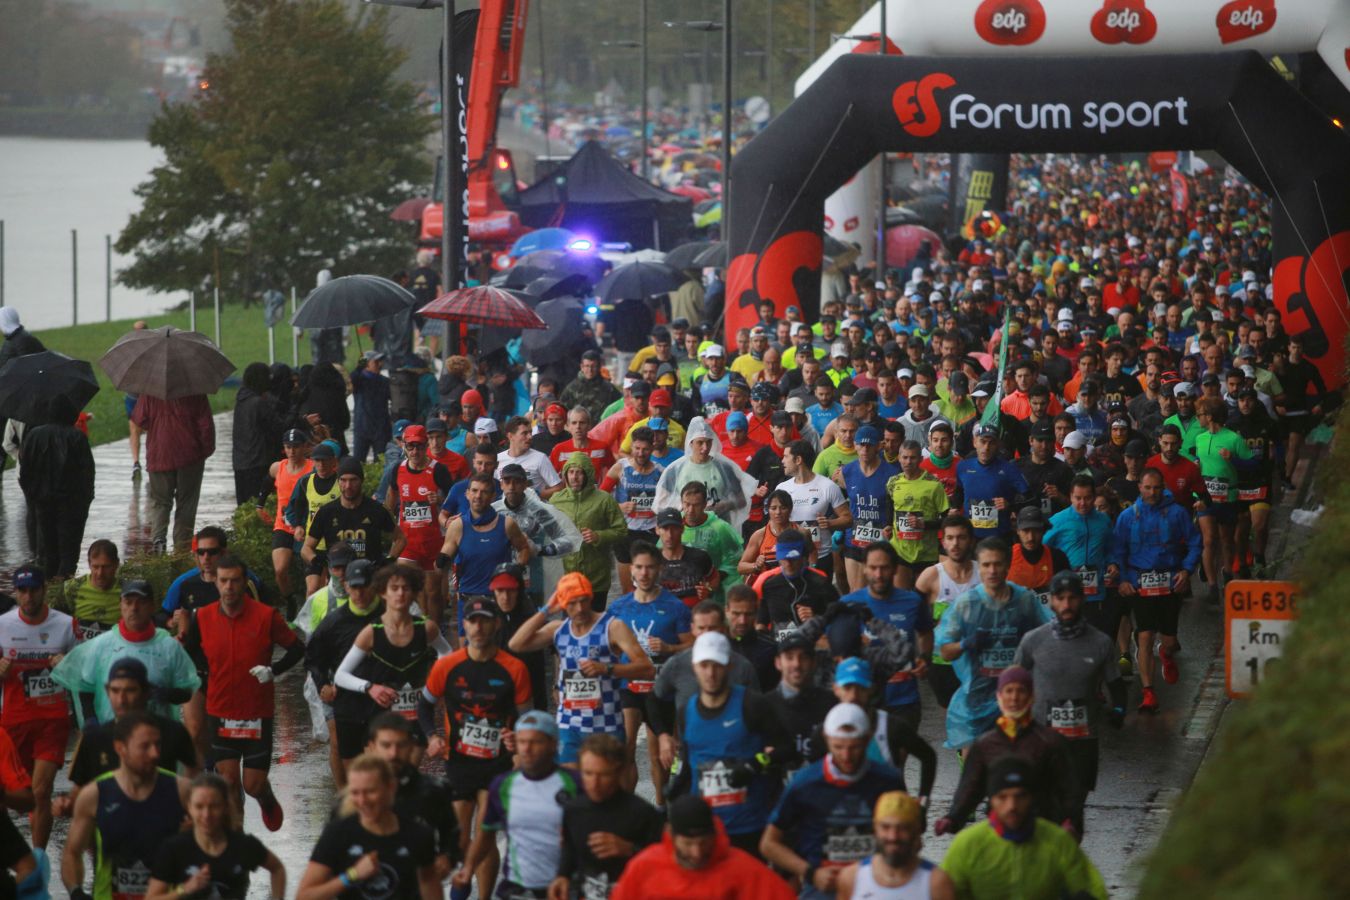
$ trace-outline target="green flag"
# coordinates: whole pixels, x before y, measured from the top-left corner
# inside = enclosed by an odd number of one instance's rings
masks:
[[[1004,382],[1003,373],[1006,367],[1009,338],[1011,309],[1010,305],[1005,303],[1005,314],[1001,331],[1001,338],[996,370],[997,380],[997,386],[981,418],[981,424],[999,426],[999,408],[1004,392]]]

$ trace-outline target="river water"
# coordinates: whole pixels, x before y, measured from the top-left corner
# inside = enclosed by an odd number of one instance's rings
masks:
[[[5,304],[19,308],[25,324],[35,329],[67,326],[74,322],[71,231],[78,232],[78,322],[103,321],[106,310],[105,234],[115,240],[141,202],[133,192],[163,157],[147,141],[50,139],[4,136],[0,138],[0,219],[4,222],[3,287]],[[158,312],[186,298],[131,289],[112,284],[112,319],[124,319]],[[130,261],[113,253],[113,273]]]

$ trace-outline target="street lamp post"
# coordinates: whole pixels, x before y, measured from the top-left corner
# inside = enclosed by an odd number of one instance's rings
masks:
[[[723,48],[723,105],[724,109],[721,157],[721,221],[720,228],[722,237],[725,241],[729,234],[729,196],[732,129],[732,52],[732,0],[723,0],[723,21],[719,22],[706,20],[686,21],[667,21],[663,23],[666,27],[674,28],[679,27],[706,32],[721,31]]]
[[[877,281],[886,282],[886,236],[887,190],[887,164],[886,153],[884,148],[880,154],[880,183],[877,258]],[[880,13],[880,23],[878,37],[878,53],[884,56],[887,51],[887,0],[883,0],[879,3]]]

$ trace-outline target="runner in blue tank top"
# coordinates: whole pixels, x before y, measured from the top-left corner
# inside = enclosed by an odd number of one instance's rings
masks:
[[[890,495],[886,488],[889,479],[901,473],[899,467],[882,459],[880,452],[881,433],[874,426],[862,425],[853,438],[859,458],[839,468],[834,475],[834,481],[845,491],[852,517],[852,524],[844,530],[842,552],[850,589],[860,588],[864,582],[864,565],[866,548],[871,544],[885,539],[883,531],[892,521]]]
[[[515,562],[523,566],[528,563],[532,551],[529,541],[513,520],[497,512],[491,505],[496,485],[491,475],[477,473],[470,478],[466,496],[469,502],[468,514],[451,520],[447,525],[445,538],[436,566],[443,570],[454,564],[458,577],[458,613],[462,613],[463,600],[471,596],[492,596],[490,584],[494,570],[502,563],[511,561],[514,549]],[[462,615],[457,614],[456,621],[462,621]]]

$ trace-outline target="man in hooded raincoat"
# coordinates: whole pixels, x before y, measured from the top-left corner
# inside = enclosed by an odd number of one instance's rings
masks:
[[[563,465],[562,475],[565,486],[550,499],[551,504],[569,518],[581,533],[582,543],[580,550],[563,559],[565,571],[583,573],[594,587],[596,611],[603,611],[611,580],[613,547],[627,536],[627,527],[622,511],[612,495],[599,490],[594,481],[594,469],[587,454],[578,451],[571,455]]]

